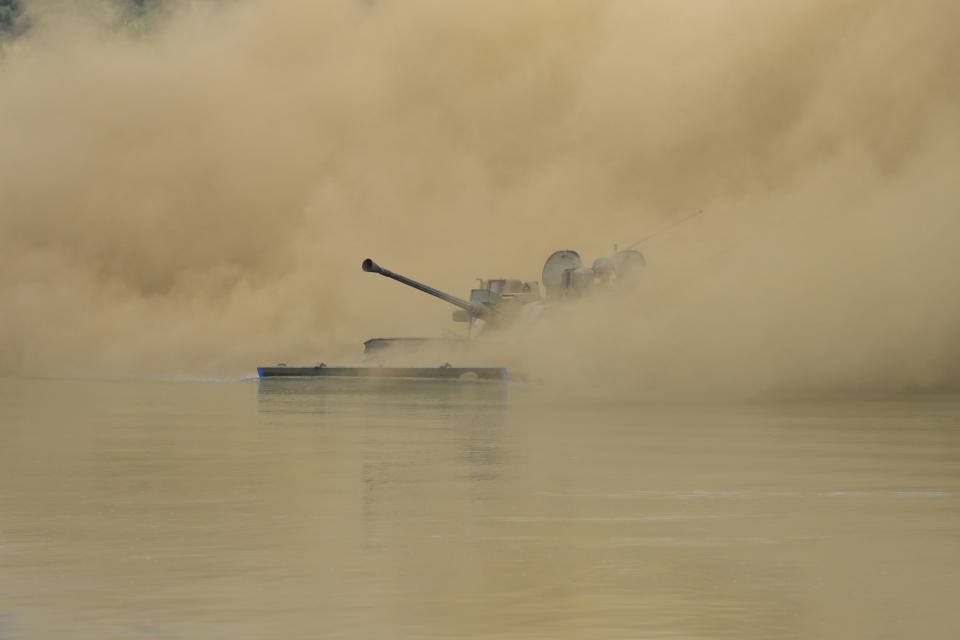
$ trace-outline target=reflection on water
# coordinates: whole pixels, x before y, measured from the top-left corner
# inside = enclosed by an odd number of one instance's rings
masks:
[[[466,488],[480,497],[488,488],[481,481],[495,479],[502,455],[500,443],[510,387],[500,382],[473,382],[437,380],[385,379],[259,379],[260,412],[266,414],[283,414],[286,425],[291,415],[299,415],[312,424],[333,419],[340,425],[351,424],[362,434],[362,481],[365,522],[372,522],[381,496],[393,500],[391,492],[398,479],[410,469],[437,460],[421,457],[422,452],[433,451],[433,456],[458,462],[458,473],[476,482],[467,484]]]
[[[0,394],[0,638],[439,638],[462,637],[561,638],[859,638],[892,637],[953,638],[960,619],[953,602],[960,583],[960,398],[948,396],[746,405],[618,406],[579,403],[536,389],[488,383],[328,379],[196,383],[43,381],[5,380]]]

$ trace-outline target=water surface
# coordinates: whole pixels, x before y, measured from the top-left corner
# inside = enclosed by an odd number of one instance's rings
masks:
[[[960,620],[960,396],[944,395],[734,404],[609,404],[573,401],[538,389],[483,383],[420,381],[105,382],[6,379],[0,389],[0,639],[47,638],[955,638]]]

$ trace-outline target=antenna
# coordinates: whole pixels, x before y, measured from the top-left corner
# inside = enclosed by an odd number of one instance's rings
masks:
[[[669,222],[650,234],[633,243],[625,248],[628,250],[648,241],[661,233],[703,214],[703,209],[701,209],[696,212],[673,222]],[[616,254],[616,244],[614,247]]]

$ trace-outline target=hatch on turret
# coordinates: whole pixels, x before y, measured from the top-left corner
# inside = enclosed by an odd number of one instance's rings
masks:
[[[548,258],[543,267],[541,281],[546,290],[547,297],[553,297],[562,294],[565,288],[565,272],[580,268],[582,264],[581,257],[575,250],[561,250],[555,252]]]
[[[522,293],[524,283],[521,279],[505,278],[496,279],[482,280],[480,289],[487,289],[494,293],[501,295],[508,294],[515,294]]]

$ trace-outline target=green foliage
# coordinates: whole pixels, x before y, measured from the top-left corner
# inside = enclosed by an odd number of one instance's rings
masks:
[[[117,0],[122,7],[121,27],[132,34],[142,34],[148,32],[154,21],[170,8],[164,0]]]
[[[22,0],[0,0],[0,62],[6,57],[16,52],[15,39],[29,27],[29,21],[23,10]]]
[[[137,35],[149,32],[154,25],[171,11],[171,3],[167,0],[110,0],[117,9],[113,15],[119,20],[114,25],[129,33]],[[25,0],[0,0],[0,57],[11,47],[16,38],[29,28],[30,22],[27,15],[29,2]]]
[[[156,9],[163,4],[162,0],[128,0],[127,4],[131,5],[131,11],[143,14]]]
[[[20,0],[0,0],[0,31],[13,31],[18,25],[21,15],[21,4]]]

